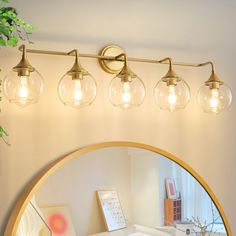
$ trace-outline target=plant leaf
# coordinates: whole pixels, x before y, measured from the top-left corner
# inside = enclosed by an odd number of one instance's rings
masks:
[[[18,39],[19,41],[18,35],[15,34],[11,36],[7,41],[7,45],[15,47],[16,45],[17,47]]]
[[[0,45],[2,46],[6,46],[6,44],[5,40],[0,37]]]
[[[17,11],[15,8],[11,7],[4,7],[0,8],[0,46],[15,46],[18,44],[19,40],[26,40],[30,42],[29,35],[34,31],[34,27],[30,24],[24,21],[22,18],[18,17]],[[6,0],[0,0],[0,6],[2,2],[6,3],[9,2]]]

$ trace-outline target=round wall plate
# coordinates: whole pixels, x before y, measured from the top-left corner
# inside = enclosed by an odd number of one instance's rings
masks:
[[[99,62],[103,70],[109,73],[113,74],[117,74],[120,72],[124,65],[124,62],[120,61],[110,60],[99,59]],[[125,52],[122,48],[116,45],[109,45],[105,47],[101,50],[100,56],[116,57],[117,56]]]

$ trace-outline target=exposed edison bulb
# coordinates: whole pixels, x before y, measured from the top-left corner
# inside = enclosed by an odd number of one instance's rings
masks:
[[[131,97],[130,88],[129,82],[123,82],[123,90],[122,99],[124,103],[128,105],[131,101]]]
[[[157,84],[155,87],[154,92],[154,97],[156,102],[161,109],[168,110],[172,112],[181,109],[185,108],[190,99],[190,91],[188,86],[186,82],[182,79],[176,82],[176,84],[169,84],[161,79]]]
[[[80,80],[77,79],[75,82],[74,96],[74,100],[78,102],[80,102],[82,100],[82,96],[83,96],[81,88],[81,84]]]
[[[109,87],[109,98],[112,104],[115,106],[125,110],[132,108],[132,107],[136,107],[141,105],[144,99],[145,95],[145,88],[143,83],[142,80],[137,77],[131,78],[125,81],[118,77],[115,77],[111,82],[110,86]]]
[[[170,110],[174,110],[176,105],[177,99],[176,93],[175,90],[175,85],[169,85],[168,88],[169,86],[168,101]]]
[[[40,74],[35,68],[31,66],[26,56],[26,49],[24,45],[22,45],[21,48],[23,50],[22,57],[20,61],[16,66],[12,68],[11,72],[4,78],[3,83],[3,90],[4,94],[9,101],[14,103],[22,107],[38,102],[40,95],[43,90],[43,80]]]
[[[131,70],[127,64],[127,58],[126,54],[122,53],[116,58],[123,57],[124,61],[123,67],[122,68],[115,78],[113,78],[109,86],[109,99],[111,103],[115,106],[125,110],[140,106],[143,102],[145,97],[145,93],[146,93],[144,84],[142,80]]]
[[[217,114],[230,106],[232,99],[232,94],[230,89],[225,83],[217,87],[212,88],[208,86],[205,85],[205,84],[200,87],[198,94],[198,102],[204,111],[210,113]]]
[[[23,104],[25,103],[29,95],[29,89],[28,80],[28,76],[20,76],[20,84],[18,94],[19,98],[19,102]]]
[[[209,100],[210,106],[213,112],[217,112],[218,109],[217,109],[219,105],[219,92],[217,88],[213,88],[215,89],[211,89],[211,96]]]
[[[61,79],[59,83],[58,88],[59,97],[64,104],[70,106],[74,108],[80,108],[91,105],[95,99],[97,91],[97,87],[96,82],[89,72],[83,68],[79,62],[79,54],[77,50],[72,50],[75,54],[75,60],[73,65],[71,69],[68,71],[66,73]]]
[[[28,75],[23,75],[19,76],[15,71],[11,71],[10,74],[5,77],[3,81],[3,90],[4,94],[9,101],[14,103],[22,107],[25,107],[31,104],[38,102],[38,100],[43,89],[43,81],[41,75],[36,71],[32,72]]]
[[[82,74],[77,77],[79,78],[72,78],[71,75],[65,74],[62,78],[59,83],[58,90],[61,101],[66,105],[72,106],[74,108],[80,108],[91,105],[94,100],[95,100],[97,88],[96,83],[93,77],[89,74],[84,75]]]

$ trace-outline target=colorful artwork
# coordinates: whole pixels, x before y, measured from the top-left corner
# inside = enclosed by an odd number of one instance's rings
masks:
[[[117,192],[115,191],[97,191],[97,195],[99,203],[101,207],[105,221],[107,228],[108,231],[112,231],[124,228],[126,227],[126,223],[118,196]]]
[[[175,185],[174,179],[166,179],[166,183],[167,197],[170,199],[177,199],[177,195]]]
[[[170,194],[173,195],[175,194],[174,184],[173,183],[169,183]]]
[[[52,236],[76,236],[76,235],[72,221],[70,215],[69,211],[67,207],[59,206],[55,207],[47,207],[41,208],[41,210],[43,213],[45,219],[48,226],[51,230],[52,232]],[[46,235],[48,234],[44,234],[42,235]]]

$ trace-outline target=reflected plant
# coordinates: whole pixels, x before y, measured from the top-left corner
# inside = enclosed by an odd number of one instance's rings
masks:
[[[208,223],[206,219],[203,223],[199,218],[200,217],[192,217],[191,219],[187,219],[187,221],[188,223],[193,225],[193,230],[191,233],[190,230],[186,231],[186,232],[180,229],[176,228],[178,230],[186,233],[186,235],[190,235],[192,232],[192,235],[199,236],[210,236],[213,234],[219,233],[219,230],[214,230],[214,226],[218,223],[217,222],[221,217],[218,213],[216,214],[214,209],[215,209],[213,202],[211,202],[211,206],[212,220],[209,222]],[[223,227],[222,228],[223,230]]]
[[[29,39],[29,35],[31,35],[33,31],[33,27],[31,24],[27,23],[21,18],[18,17],[18,14],[16,9],[12,7],[6,6],[7,7],[2,6],[7,3],[8,3],[8,0],[0,0],[0,46],[13,46],[13,47],[17,46],[17,45],[20,40],[26,40],[31,43]],[[0,126],[0,137],[5,143],[9,145],[5,138],[9,135],[7,133],[2,126]],[[0,90],[0,102],[1,100],[1,88]],[[0,81],[0,89],[1,87],[1,79]]]

